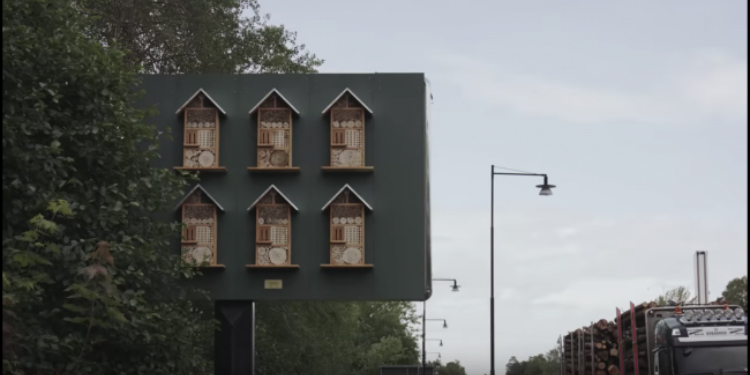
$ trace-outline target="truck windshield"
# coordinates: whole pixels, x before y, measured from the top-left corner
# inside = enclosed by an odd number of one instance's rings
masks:
[[[675,374],[683,375],[700,373],[704,373],[718,375],[722,374],[739,373],[747,374],[748,355],[746,346],[717,346],[715,347],[691,347],[675,348],[674,356],[676,368]]]

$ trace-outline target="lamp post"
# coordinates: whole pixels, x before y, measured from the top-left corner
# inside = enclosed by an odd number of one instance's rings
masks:
[[[426,375],[426,353],[425,349],[426,345],[426,320],[440,320],[444,322],[443,328],[447,328],[447,321],[444,319],[426,319],[426,299],[423,303],[422,326],[422,375]],[[436,278],[432,278],[433,281],[449,281],[454,282],[450,289],[454,292],[458,292],[460,286],[457,283],[457,279]]]
[[[490,266],[491,276],[490,320],[490,326],[491,340],[490,344],[491,356],[491,364],[490,375],[495,375],[495,340],[494,317],[494,178],[496,175],[511,176],[526,176],[543,177],[543,184],[535,186],[540,189],[540,195],[545,196],[549,196],[553,194],[551,189],[556,187],[548,183],[548,176],[545,174],[529,173],[515,172],[511,173],[505,172],[496,172],[493,164],[491,170],[491,255]]]

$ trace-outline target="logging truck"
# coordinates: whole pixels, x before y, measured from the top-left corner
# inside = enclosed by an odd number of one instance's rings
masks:
[[[615,322],[608,322],[604,319],[570,333],[562,340],[563,348],[562,375],[740,375],[748,373],[748,354],[747,350],[748,332],[748,318],[741,307],[728,305],[674,306],[659,306],[652,302],[639,305],[631,305],[629,311],[622,312],[617,308]]]

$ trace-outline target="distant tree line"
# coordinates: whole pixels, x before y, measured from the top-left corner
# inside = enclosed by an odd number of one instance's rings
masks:
[[[515,356],[511,357],[509,361],[506,365],[506,375],[560,375],[560,353],[558,348],[549,350],[546,354],[539,354],[528,358],[527,360],[519,361]]]

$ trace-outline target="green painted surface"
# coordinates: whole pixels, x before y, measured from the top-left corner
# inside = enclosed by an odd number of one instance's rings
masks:
[[[143,76],[143,88],[146,92],[139,105],[154,106],[160,113],[148,120],[161,129],[171,128],[173,139],[162,144],[159,167],[170,168],[181,165],[183,135],[181,117],[174,112],[201,87],[227,112],[220,119],[220,165],[228,169],[228,173],[202,173],[200,183],[226,210],[218,213],[218,262],[227,268],[207,270],[202,276],[189,281],[209,291],[215,300],[423,300],[430,286],[426,113],[426,91],[424,74],[410,74],[216,75],[159,75]],[[329,121],[321,111],[348,86],[375,113],[366,119],[366,165],[374,167],[374,173],[323,173],[321,167],[329,163]],[[245,265],[254,263],[255,239],[254,214],[245,210],[271,184],[276,185],[299,209],[292,217],[292,237],[291,262],[300,266],[298,270],[268,270],[246,269]],[[276,89],[301,112],[293,121],[293,165],[301,167],[300,173],[257,174],[248,172],[247,168],[256,164],[257,123],[248,113],[272,88]],[[329,229],[327,212],[321,211],[322,206],[347,182],[375,209],[366,214],[365,261],[375,267],[371,269],[321,269],[320,264],[329,263]],[[283,279],[283,290],[264,290],[265,279]],[[179,254],[179,238],[174,239],[174,251]],[[180,216],[175,212],[165,216],[175,220]]]

